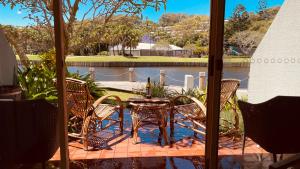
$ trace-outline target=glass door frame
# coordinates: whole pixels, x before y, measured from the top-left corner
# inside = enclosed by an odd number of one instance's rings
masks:
[[[218,147],[219,117],[220,111],[219,107],[220,103],[220,92],[223,64],[223,49],[224,27],[225,0],[211,0],[210,15],[210,23],[209,46],[208,78],[207,114],[207,128],[206,133],[205,156],[205,169],[216,169],[218,165]],[[66,67],[65,60],[63,23],[62,8],[62,0],[52,0],[54,12],[55,47],[56,49],[56,70],[57,74],[58,98],[59,123],[60,125],[59,130],[60,144],[61,166],[62,169],[69,169],[68,135],[67,130],[67,113],[65,83],[65,73]]]

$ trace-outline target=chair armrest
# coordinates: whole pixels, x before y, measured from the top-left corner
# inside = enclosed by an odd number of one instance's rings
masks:
[[[82,84],[86,84],[86,82],[78,79],[67,77],[66,79],[67,81],[71,81],[76,82]]]
[[[103,101],[111,97],[115,98],[115,99],[118,103],[118,107],[119,105],[120,109],[124,109],[123,108],[122,100],[120,99],[121,98],[115,95],[106,95],[104,96],[103,96],[96,100],[93,104],[93,108],[96,108],[100,103],[101,105]]]
[[[179,95],[172,99],[171,104],[172,102],[172,107],[174,107],[176,101],[181,98],[185,98],[191,100],[196,103],[198,107],[202,110],[205,115],[206,115],[206,106],[200,101],[196,98],[194,97],[183,95]]]

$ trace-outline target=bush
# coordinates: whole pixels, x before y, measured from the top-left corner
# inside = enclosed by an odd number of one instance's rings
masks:
[[[51,102],[56,102],[58,94],[53,80],[56,78],[55,50],[52,49],[48,52],[41,55],[41,63],[39,64],[30,63],[29,68],[23,67],[18,68],[18,82],[21,88],[22,88],[23,94],[26,99],[45,99]],[[80,75],[76,73],[67,73],[67,76],[70,77],[81,80],[86,81],[89,89],[92,95],[96,98],[98,98],[104,95],[104,90],[98,88],[95,84],[93,80],[91,79],[89,74],[85,75]]]
[[[109,56],[109,52],[107,51],[102,51],[98,53],[98,55],[103,56]]]
[[[45,99],[51,102],[56,102],[57,100],[57,91],[52,79],[56,78],[55,65],[55,52],[56,51],[52,50],[42,55],[41,56],[41,64],[37,64],[31,63],[30,64],[29,68],[24,67],[20,67],[18,70],[18,80],[19,84],[22,89],[24,97],[27,99]]]

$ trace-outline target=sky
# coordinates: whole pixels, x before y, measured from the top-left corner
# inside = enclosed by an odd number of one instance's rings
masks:
[[[209,15],[210,11],[210,0],[167,0],[166,10],[162,8],[158,12],[151,8],[146,9],[143,13],[143,18],[147,18],[150,20],[157,22],[162,14],[167,13],[175,13],[194,14]],[[22,26],[31,24],[29,20],[24,18],[26,15],[25,11],[22,11],[18,6],[12,10],[8,6],[4,7],[0,4],[0,24]],[[235,8],[239,3],[245,6],[247,11],[252,12],[256,12],[258,8],[258,0],[226,0],[226,4],[225,15],[226,19],[230,18]],[[281,6],[284,0],[267,0],[267,7]]]

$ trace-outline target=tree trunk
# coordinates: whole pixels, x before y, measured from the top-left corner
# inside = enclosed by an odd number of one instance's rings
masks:
[[[120,44],[117,44],[117,48],[118,56],[120,54],[119,45]]]
[[[112,46],[113,52],[114,57],[115,55],[115,53],[114,46]]]
[[[132,50],[132,46],[130,44],[130,55],[132,55],[131,48]]]
[[[124,57],[125,55],[125,48],[122,44],[122,51]]]

